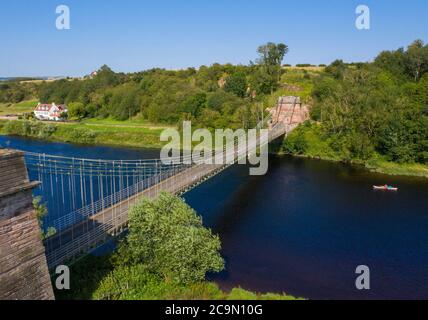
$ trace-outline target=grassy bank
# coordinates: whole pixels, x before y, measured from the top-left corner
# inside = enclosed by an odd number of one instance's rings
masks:
[[[91,121],[79,123],[70,122],[68,123],[52,123],[36,121],[23,121],[17,120],[15,121],[0,121],[0,134],[7,135],[13,135],[41,139],[51,141],[84,144],[105,145],[131,147],[161,148],[163,144],[159,140],[160,134],[165,127],[155,126],[142,123],[138,125],[131,123],[114,124],[108,121]]]
[[[295,300],[296,298],[292,296],[284,294],[275,294],[271,293],[263,294],[248,291],[241,288],[235,288],[228,292],[223,291],[214,283],[205,281],[187,285],[181,285],[173,282],[167,279],[163,279],[146,271],[143,265],[139,265],[127,267],[114,267],[109,256],[89,256],[81,260],[71,267],[71,290],[55,292],[56,298],[62,300],[189,300]]]
[[[375,153],[370,158],[365,160],[352,158],[346,150],[342,149],[334,149],[335,141],[324,136],[320,125],[315,123],[306,123],[298,128],[290,134],[284,142],[280,149],[280,153],[283,153],[312,158],[339,162],[339,161],[366,166],[369,171],[392,175],[428,177],[428,165],[413,163],[397,163],[389,161],[380,155]]]
[[[38,102],[37,100],[27,100],[29,101],[24,101],[17,103],[0,103],[0,116],[11,115],[21,115],[24,113],[31,113],[34,109]]]

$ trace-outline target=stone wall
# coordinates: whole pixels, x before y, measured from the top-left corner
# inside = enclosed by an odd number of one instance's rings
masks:
[[[45,256],[45,250],[41,238],[41,232],[32,203],[32,189],[38,184],[29,182],[27,171],[22,153],[12,150],[0,149],[0,300],[27,300],[54,299],[52,287]]]
[[[269,109],[271,117],[272,124],[283,123],[288,126],[294,127],[303,122],[309,119],[309,110],[308,106],[301,103],[300,97],[289,96],[279,97],[278,102],[276,107]]]

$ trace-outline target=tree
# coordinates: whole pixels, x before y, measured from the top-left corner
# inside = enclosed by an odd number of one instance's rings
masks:
[[[38,223],[41,230],[41,236],[42,240],[54,235],[56,233],[56,229],[53,227],[49,227],[45,233],[43,225],[43,220],[48,213],[48,211],[46,207],[42,202],[42,198],[40,197],[35,197],[33,200],[33,206],[35,210]]]
[[[410,73],[411,73],[415,82],[418,81],[421,75],[423,66],[428,63],[428,59],[427,50],[424,50],[424,44],[422,40],[416,40],[408,47],[406,63]]]
[[[204,280],[207,272],[220,272],[224,267],[224,262],[219,253],[221,246],[218,236],[212,234],[211,230],[204,227],[201,219],[194,210],[190,207],[180,198],[167,193],[161,193],[157,199],[153,200],[145,199],[130,210],[129,234],[126,242],[121,249],[122,253],[126,258],[121,260],[128,260],[132,264],[144,264],[150,272],[158,274],[183,284],[191,283]]]
[[[239,97],[244,98],[246,94],[248,85],[247,86],[247,82],[245,74],[241,72],[237,72],[226,78],[225,91],[230,92],[238,96]]]
[[[347,67],[343,60],[336,60],[332,63],[327,67],[326,66],[325,72],[331,75],[336,79],[342,79],[345,71]]]
[[[187,113],[191,114],[192,116],[196,117],[200,115],[201,111],[206,105],[206,99],[207,99],[206,95],[203,91],[202,93],[198,93],[190,96],[185,99],[181,106],[181,111]]]
[[[277,44],[270,42],[264,45],[258,47],[258,51],[259,57],[257,60],[257,62],[261,68],[261,72],[268,75],[264,77],[266,84],[258,86],[262,88],[269,87],[271,93],[276,89],[278,84],[280,80],[281,72],[281,65],[283,60],[285,56],[289,51],[288,46],[282,43]]]
[[[264,65],[273,66],[277,66],[282,64],[284,57],[289,51],[288,46],[282,43],[276,44],[269,41],[266,45],[259,46],[258,50],[259,56],[258,63]]]
[[[68,110],[70,118],[74,118],[81,119],[85,118],[86,114],[85,107],[83,104],[84,103],[77,102],[73,102],[68,105]]]

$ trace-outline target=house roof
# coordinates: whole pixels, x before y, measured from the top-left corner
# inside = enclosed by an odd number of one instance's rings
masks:
[[[39,103],[36,107],[34,111],[52,111],[50,110],[54,107],[56,107],[60,112],[67,111],[67,109],[66,105],[55,105],[55,103],[49,104],[41,104]]]

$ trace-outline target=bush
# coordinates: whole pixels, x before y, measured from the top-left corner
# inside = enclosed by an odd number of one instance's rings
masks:
[[[100,283],[98,287],[93,293],[92,298],[98,300],[157,300],[184,299],[188,300],[193,299],[223,299],[225,295],[216,284],[207,282],[199,282],[188,285],[182,285],[172,281],[166,281],[157,275],[148,272],[147,267],[142,264],[131,266],[121,266],[116,268],[105,277]]]
[[[224,267],[224,262],[219,253],[221,246],[218,236],[213,235],[211,231],[203,226],[201,219],[192,208],[187,205],[181,198],[163,192],[156,200],[144,200],[132,208],[130,212],[129,233],[126,242],[121,244],[118,261],[133,265],[142,264],[146,267],[148,271],[175,282],[185,284],[193,283],[204,280],[207,272],[221,272]]]
[[[92,130],[91,130],[84,128],[74,128],[69,134],[69,139],[66,139],[72,142],[86,144],[91,144],[95,143],[96,135],[96,133]]]
[[[49,124],[44,124],[40,122],[28,121],[8,121],[3,127],[2,131],[6,134],[11,135],[15,135],[27,137],[31,137],[45,139],[49,138],[57,129],[55,125]]]

